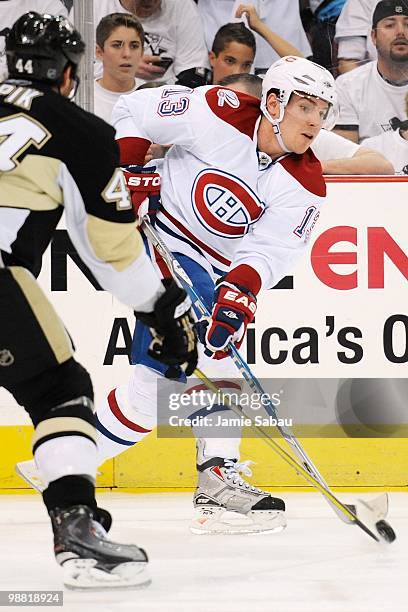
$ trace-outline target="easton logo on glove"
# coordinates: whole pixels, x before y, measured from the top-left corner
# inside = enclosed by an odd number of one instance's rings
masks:
[[[239,349],[244,337],[247,326],[254,318],[256,311],[256,298],[250,291],[243,287],[234,285],[224,281],[216,288],[214,303],[210,320],[203,319],[196,324],[198,335],[202,343],[206,345],[205,353],[210,356],[216,359],[225,358],[228,354],[226,351],[229,343],[233,343]]]
[[[127,183],[128,187],[140,187],[144,188],[151,187],[161,187],[161,177],[156,173],[149,175],[141,174],[139,175],[126,172],[127,176]]]
[[[242,304],[242,306],[249,309],[255,316],[256,310],[256,302],[254,296],[248,292],[247,294],[242,291],[230,290],[226,290],[223,296],[223,300],[234,302],[237,304]]]
[[[155,167],[145,167],[133,165],[129,165],[122,169],[130,193],[133,206],[136,214],[141,221],[148,213],[152,222],[160,205],[160,196],[161,178],[159,174],[155,172]]]

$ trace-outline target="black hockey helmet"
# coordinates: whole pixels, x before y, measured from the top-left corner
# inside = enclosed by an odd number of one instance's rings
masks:
[[[77,67],[85,50],[85,44],[80,34],[65,17],[38,13],[31,11],[22,15],[13,25],[6,39],[6,49],[9,78],[25,79],[58,85],[62,83],[63,72],[68,65],[72,65],[73,75],[75,79]]]

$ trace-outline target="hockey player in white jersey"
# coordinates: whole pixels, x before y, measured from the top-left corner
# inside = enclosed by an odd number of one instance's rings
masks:
[[[142,164],[150,143],[174,144],[165,158],[161,175],[161,205],[156,217],[156,229],[187,272],[212,313],[210,320],[199,323],[199,335],[204,345],[198,366],[218,379],[221,390],[226,377],[237,377],[237,372],[225,349],[230,341],[239,347],[256,311],[256,297],[260,290],[271,288],[291,271],[303,252],[326,192],[320,164],[309,148],[321,128],[334,125],[335,89],[333,76],[320,66],[302,58],[288,56],[274,63],[265,75],[262,100],[221,87],[203,87],[192,90],[176,86],[145,90],[120,98],[113,112],[112,118],[120,148],[122,165]],[[251,486],[240,476],[250,473],[248,466],[239,462],[240,437],[200,439],[197,444],[198,485],[194,498],[196,514],[192,527],[193,532],[279,532],[285,526],[284,501]],[[156,380],[167,372],[148,357],[146,349],[151,341],[148,328],[137,323],[132,351],[134,374],[129,384],[113,390],[97,412],[100,437],[98,443],[101,461],[114,456],[143,439],[156,426]],[[135,208],[141,207],[149,191],[157,195],[157,176],[151,175],[150,180],[130,166],[127,177]],[[246,517],[242,523],[228,522],[228,510]],[[163,265],[152,250],[152,256],[165,276]]]

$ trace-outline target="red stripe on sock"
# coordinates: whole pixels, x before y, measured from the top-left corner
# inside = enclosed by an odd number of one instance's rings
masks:
[[[124,425],[130,429],[137,432],[142,433],[148,433],[152,430],[146,429],[127,419],[121,411],[117,402],[115,393],[116,389],[113,389],[108,396],[108,403],[111,410],[115,417]]]

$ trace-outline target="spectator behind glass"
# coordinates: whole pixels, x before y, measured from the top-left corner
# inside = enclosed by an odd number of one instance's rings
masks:
[[[14,22],[22,15],[32,10],[42,14],[45,13],[53,15],[62,15],[66,17],[68,14],[67,10],[60,0],[0,0],[0,81],[5,80],[8,74],[7,69],[5,51],[5,38]]]
[[[364,146],[369,147],[383,154],[390,160],[394,167],[396,175],[408,175],[408,93],[405,99],[405,121],[393,120],[393,131],[389,131],[377,136],[369,138],[363,141]]]
[[[337,54],[338,60],[338,64],[337,68],[339,73],[344,73],[357,67],[368,60],[377,60],[377,53],[371,38],[371,32],[372,16],[378,0],[347,0],[345,5],[337,21],[335,39],[338,44],[338,49]],[[406,4],[406,0],[401,0],[400,4]]]
[[[333,53],[333,44],[336,28],[336,23],[346,0],[300,0],[302,21],[306,31],[312,48],[313,56],[313,61],[323,66],[328,70],[333,71],[336,62],[336,58]]]
[[[220,28],[215,36],[209,56],[209,60],[213,71],[212,78],[212,83],[216,84],[227,75],[243,73],[250,73],[255,56],[256,50],[255,37],[249,29],[245,27],[243,23],[228,23]]]
[[[278,30],[281,37],[299,50],[299,54],[306,57],[311,55],[311,49],[301,23],[299,5],[297,0],[256,0],[251,3],[255,8],[262,22],[273,32]],[[212,42],[218,29],[225,24],[236,20],[235,16],[238,8],[241,3],[233,0],[198,0],[198,8],[202,18],[204,26],[205,38],[208,50],[212,49]],[[256,33],[256,41],[257,51],[254,63],[255,72],[267,69],[273,62],[279,58],[279,54],[274,51],[266,40]]]
[[[337,133],[355,142],[381,134],[392,129],[391,120],[395,117],[401,120],[405,119],[405,97],[408,90],[408,3],[402,4],[400,0],[381,0],[377,5],[373,16],[372,31],[372,39],[378,54],[378,60],[366,64],[339,76],[336,82],[340,109],[340,113],[336,128]]]
[[[215,36],[209,56],[212,71],[204,71],[200,68],[183,72],[179,77],[178,83],[193,88],[200,85],[217,84],[225,75],[247,73],[251,71],[252,66],[256,52],[256,43],[254,35],[242,22],[226,24],[219,29]],[[262,36],[281,57],[288,55],[303,56],[300,52],[292,45],[270,30],[260,19],[253,5],[240,4],[236,11],[237,18],[246,15],[248,25]]]
[[[324,174],[348,175],[371,174],[389,175],[394,173],[393,166],[381,153],[368,148],[357,145],[344,138],[322,128],[312,144],[311,148],[321,163]],[[262,80],[257,76],[246,74],[237,74],[228,76],[221,80],[219,84],[228,88],[251,95],[260,99],[262,91]]]
[[[167,83],[175,83],[176,77],[182,71],[199,66],[208,68],[208,60],[203,31],[197,8],[193,0],[94,0],[94,22],[98,23],[105,15],[117,12],[130,13],[137,17],[142,24],[145,34],[145,55],[140,63],[136,77],[144,81],[163,80]],[[100,76],[101,68],[99,62],[96,68],[96,76]]]
[[[120,96],[133,92],[138,86],[135,76],[143,54],[144,34],[141,24],[132,14],[114,13],[101,19],[96,29],[96,56],[102,63],[103,68],[102,77],[94,81],[94,113],[109,123],[113,107]]]

